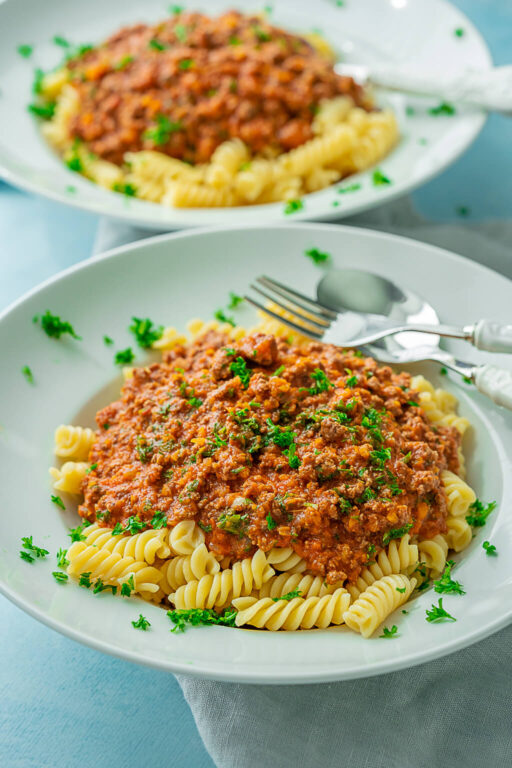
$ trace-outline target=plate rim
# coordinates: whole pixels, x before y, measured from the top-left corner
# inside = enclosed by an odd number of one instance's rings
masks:
[[[54,618],[20,595],[0,579],[0,593],[28,614],[52,629],[84,645],[125,660],[169,672],[206,679],[257,684],[306,684],[365,678],[397,671],[440,658],[467,647],[495,633],[512,622],[512,605],[495,619],[482,627],[477,627],[461,636],[449,639],[433,649],[419,647],[411,653],[405,654],[400,661],[390,657],[383,661],[368,662],[363,660],[347,672],[340,672],[330,668],[325,670],[305,671],[298,677],[296,672],[283,670],[277,675],[267,672],[260,672],[259,667],[247,668],[245,672],[233,671],[229,664],[215,662],[217,670],[213,671],[208,664],[200,661],[191,666],[185,662],[144,657],[143,652],[126,649],[113,642],[109,643],[95,638],[92,631],[88,634]],[[69,275],[88,269],[96,263],[111,259],[122,258],[125,253],[147,248],[159,243],[218,233],[282,229],[308,231],[328,230],[343,238],[346,233],[376,241],[384,239],[392,243],[398,241],[409,246],[418,258],[421,250],[441,253],[444,258],[457,263],[468,262],[479,271],[492,273],[494,280],[497,276],[508,285],[511,280],[486,266],[442,248],[399,235],[354,226],[313,223],[285,223],[280,224],[219,226],[165,233],[114,248],[71,266],[50,277],[14,301],[0,313],[0,325],[4,318],[30,298],[54,283],[58,283]],[[210,631],[223,632],[230,631],[221,627],[211,627]],[[502,443],[498,442],[498,449],[503,449]]]
[[[76,209],[99,215],[106,215],[113,220],[132,224],[149,231],[168,231],[218,226],[219,224],[201,221],[203,211],[234,211],[240,218],[240,223],[244,225],[244,213],[247,209],[258,211],[264,220],[270,223],[279,223],[283,221],[283,203],[271,203],[254,206],[234,206],[227,209],[174,208],[152,203],[147,204],[168,210],[172,216],[184,211],[194,212],[196,219],[189,221],[153,217],[152,215],[144,216],[133,211],[133,207],[123,206],[124,200],[112,201],[114,209],[104,213],[104,200],[93,192],[84,200],[58,191],[41,189],[40,185],[5,167],[0,157],[0,179],[22,190]],[[442,173],[468,151],[482,131],[489,117],[489,113],[476,111],[463,118],[468,130],[468,136],[452,155],[444,157],[440,163],[416,180],[399,182],[379,190],[379,199],[351,202],[349,210],[330,207],[319,213],[308,213],[307,207],[293,214],[293,221],[335,221],[373,209],[402,195],[414,191]],[[455,12],[478,43],[488,68],[493,67],[493,57],[487,42],[478,28],[465,12],[448,0],[435,0],[444,11]],[[355,180],[367,178],[373,167],[368,170],[346,177]],[[307,199],[318,193],[313,192],[303,196]],[[5,7],[15,0],[6,0]],[[94,187],[99,186],[92,182],[88,182]],[[0,1],[0,16],[3,5]]]

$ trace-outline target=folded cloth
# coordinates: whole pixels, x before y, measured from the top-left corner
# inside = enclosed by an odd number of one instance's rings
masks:
[[[193,713],[200,735],[218,768],[392,768],[500,768],[512,765],[511,693],[512,689],[512,625],[489,638],[457,653],[410,669],[371,678],[328,684],[289,686],[250,685],[213,682],[180,675],[178,680]],[[464,225],[430,224],[415,211],[409,199],[405,198],[370,212],[347,219],[343,223],[395,233],[440,246],[461,254],[512,278],[512,222],[499,221]],[[98,231],[95,253],[150,235],[147,231],[103,219]]]

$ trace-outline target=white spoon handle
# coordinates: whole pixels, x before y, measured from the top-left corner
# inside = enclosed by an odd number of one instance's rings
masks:
[[[442,78],[432,76],[411,74],[401,68],[385,65],[370,67],[368,74],[369,79],[376,85],[390,89],[431,96],[447,102],[466,102],[482,108],[488,111],[494,111],[512,114],[512,66],[497,67],[487,70],[469,70],[458,76]]]
[[[473,333],[473,342],[475,347],[482,350],[499,353],[512,353],[512,325],[502,325],[494,321],[488,320],[481,320],[475,325]]]
[[[473,379],[477,388],[482,394],[486,395],[495,403],[508,409],[512,410],[512,371],[507,370],[491,365],[483,365],[475,368],[473,372]]]

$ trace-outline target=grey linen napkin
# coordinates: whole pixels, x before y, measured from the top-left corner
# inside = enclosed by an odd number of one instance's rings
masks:
[[[290,686],[247,685],[201,680],[179,675],[178,679],[205,745],[218,768],[396,768],[504,768],[512,765],[512,625],[493,636],[455,654],[414,668],[371,678],[330,684]],[[343,223],[396,233],[452,250],[512,278],[512,222],[499,221],[465,225],[431,224],[418,215],[408,197],[371,212],[352,217]],[[100,223],[94,249],[97,253],[148,236],[149,232],[104,219]]]

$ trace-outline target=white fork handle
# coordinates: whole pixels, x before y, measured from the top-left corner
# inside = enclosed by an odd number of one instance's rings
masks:
[[[436,97],[442,100],[450,102],[467,102],[489,111],[496,111],[512,115],[512,66],[497,67],[486,70],[469,70],[458,76],[439,79],[430,75],[419,75],[408,73],[405,69],[386,65],[370,67],[368,73],[370,80],[376,85],[386,88]]]
[[[473,379],[477,388],[482,394],[486,395],[495,403],[508,409],[512,410],[512,371],[490,365],[476,366],[473,372]]]
[[[473,333],[473,345],[479,349],[491,352],[504,353],[512,353],[512,325],[502,325],[496,322],[489,320],[481,320],[475,325]]]

